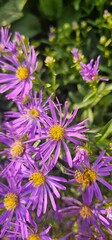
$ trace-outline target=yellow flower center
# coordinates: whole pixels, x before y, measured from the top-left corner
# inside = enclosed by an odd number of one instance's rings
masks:
[[[15,141],[17,142],[13,143],[10,149],[10,152],[13,158],[18,156],[22,156],[20,155],[22,154],[24,150],[24,146],[22,142],[20,141]]]
[[[29,178],[29,182],[30,180],[32,182],[34,187],[40,186],[40,185],[44,184],[45,180],[45,176],[40,172],[34,172],[36,173],[32,173]]]
[[[87,187],[91,185],[93,181],[95,181],[97,177],[97,173],[96,172],[91,170],[92,169],[85,169],[83,173],[81,171],[77,170],[75,172],[75,178],[77,182],[77,183],[81,184],[85,187]]]
[[[17,207],[19,202],[18,195],[14,193],[9,192],[4,198],[3,203],[4,201],[4,207],[8,210],[13,210]]]
[[[33,117],[35,118],[39,116],[39,112],[35,109],[31,109],[30,111],[29,109],[29,114]]]
[[[83,173],[82,173],[78,170],[76,170],[75,173],[75,178],[78,183],[82,184],[83,182]]]
[[[49,133],[50,137],[51,138],[56,141],[61,140],[63,140],[65,131],[63,128],[62,126],[61,128],[61,126],[57,124],[58,125],[54,125],[49,129]]]
[[[85,219],[92,216],[92,212],[90,208],[89,207],[85,205],[84,207],[83,205],[80,211],[80,215],[81,215],[83,219]]]
[[[26,239],[29,240],[41,240],[41,238],[36,234],[32,234]]]
[[[93,181],[95,181],[97,177],[97,173],[96,172],[91,170],[92,169],[85,169],[83,175],[83,185],[86,186],[86,187],[91,185]]]
[[[8,240],[8,238],[9,237],[5,236],[4,235],[3,240]]]
[[[18,67],[16,73],[16,77],[21,81],[27,79],[29,75],[29,71],[27,67],[23,66],[22,67]]]

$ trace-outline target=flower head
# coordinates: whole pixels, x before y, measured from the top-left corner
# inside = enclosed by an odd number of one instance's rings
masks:
[[[7,230],[12,223],[13,222],[20,227],[20,228],[22,235],[22,239],[26,238],[28,235],[28,229],[27,222],[28,222],[33,226],[35,226],[35,224],[31,218],[29,213],[25,205],[26,204],[28,199],[23,191],[20,182],[18,185],[18,179],[16,178],[14,179],[11,172],[7,172],[7,178],[8,184],[6,185],[2,183],[0,183],[0,199],[1,199],[0,203],[0,207],[3,212],[0,217],[0,225],[2,225],[2,227],[0,237],[3,239],[2,237],[7,233]]]
[[[24,96],[29,93],[29,92],[32,88],[32,81],[34,78],[33,73],[36,71],[38,63],[37,62],[37,58],[33,45],[31,48],[30,45],[27,53],[24,42],[22,40],[21,45],[22,52],[21,57],[20,59],[19,56],[15,56],[14,54],[10,55],[9,52],[3,56],[3,58],[1,62],[0,61],[1,68],[5,70],[7,72],[0,73],[0,85],[1,83],[0,89],[0,93],[3,93],[9,90],[10,90],[10,93],[9,93],[5,96],[9,99],[14,99],[18,96]]]
[[[30,92],[29,96],[26,95],[24,99],[22,98],[17,98],[16,102],[18,109],[18,111],[14,112],[15,111],[10,111],[5,113],[5,119],[7,122],[10,118],[10,123],[17,132],[22,135],[27,134],[31,135],[31,137],[34,137],[37,130],[38,129],[40,136],[41,134],[41,124],[42,126],[46,125],[46,113],[49,108],[48,101],[51,96],[44,102],[43,103],[42,95],[42,91],[40,91],[38,98],[36,92]]]
[[[91,165],[90,164],[89,159],[85,159],[88,161],[85,161],[84,166],[82,162],[82,166],[78,168],[75,173],[75,181],[81,185],[86,188],[87,192],[86,191],[88,198],[92,199],[93,197],[93,193],[95,194],[96,198],[98,198],[102,201],[103,199],[101,191],[97,183],[98,182],[99,182],[105,186],[112,191],[112,185],[107,182],[107,181],[103,179],[103,176],[109,176],[111,171],[112,171],[112,164],[110,164],[110,162],[112,159],[112,157],[106,156],[105,155],[105,151],[102,151],[102,152],[98,157],[95,162]]]
[[[82,194],[83,201],[81,202],[78,200],[74,198],[70,197],[65,197],[63,198],[67,204],[69,206],[59,210],[59,212],[64,212],[69,216],[75,216],[77,215],[78,230],[80,230],[77,232],[88,234],[86,233],[90,232],[90,234],[93,227],[94,225],[94,229],[97,230],[102,238],[105,239],[104,233],[103,232],[100,226],[101,223],[106,229],[110,231],[110,233],[112,232],[110,223],[107,218],[106,215],[106,208],[104,207],[98,206],[98,204],[93,204],[92,206],[90,199],[84,194]],[[75,238],[78,239],[84,239],[82,238]],[[91,227],[92,225],[92,228]]]
[[[73,162],[74,166],[79,165],[83,163],[83,165],[86,160],[87,162],[88,156],[88,152],[83,146],[80,146],[76,147],[76,154],[73,160]]]
[[[97,74],[99,74],[99,66],[100,56],[98,56],[96,62],[95,60],[95,63],[93,58],[88,64],[86,64],[82,62],[80,63],[81,69],[80,73],[84,81],[85,80],[89,82],[92,82],[100,80],[104,81],[108,81],[110,79],[101,77]],[[92,63],[94,62],[94,64]]]
[[[72,163],[73,165],[71,154],[69,149],[66,143],[66,140],[76,145],[80,145],[83,143],[79,140],[87,140],[87,139],[82,133],[86,132],[88,130],[85,125],[85,122],[89,121],[87,119],[75,125],[71,126],[68,126],[71,124],[75,117],[77,113],[78,109],[77,109],[72,113],[70,118],[68,120],[67,118],[68,110],[67,106],[67,102],[65,103],[64,108],[65,112],[63,118],[62,115],[62,111],[60,103],[59,102],[57,106],[50,98],[49,100],[49,104],[50,114],[46,116],[46,125],[43,129],[42,127],[42,133],[40,138],[39,133],[38,131],[37,131],[34,139],[31,139],[32,142],[38,140],[45,140],[45,142],[39,145],[39,150],[37,154],[37,157],[41,157],[42,159],[41,164],[45,163],[49,160],[49,156],[51,160],[52,158],[52,163],[55,167],[55,165],[58,159],[61,149],[61,145],[63,146],[66,156],[67,161],[70,167],[72,167]]]
[[[71,52],[73,55],[74,61],[75,63],[79,62],[80,63],[84,57],[81,53],[77,48],[73,48]]]
[[[47,227],[47,228],[42,231],[43,232],[40,232],[36,231],[38,232],[33,232],[29,231],[29,234],[27,240],[51,240],[51,239],[48,235],[48,233],[51,227]]]
[[[56,205],[55,201],[54,196],[57,198],[60,198],[60,194],[58,190],[59,189],[64,190],[67,188],[61,184],[63,183],[61,182],[66,182],[66,179],[48,174],[51,169],[49,166],[45,168],[42,167],[41,169],[36,166],[35,164],[31,165],[30,163],[30,166],[26,168],[27,167],[22,166],[21,171],[22,178],[28,179],[27,180],[28,182],[24,185],[24,189],[26,192],[30,194],[29,201],[27,207],[33,206],[32,207],[33,211],[36,207],[37,211],[37,216],[39,216],[43,213],[44,215],[46,211],[48,206],[48,197],[49,197],[51,204],[54,210],[56,211]]]
[[[28,153],[33,152],[35,151],[34,147],[29,144],[27,144],[25,143],[26,139],[26,136],[22,135],[20,135],[12,128],[11,130],[11,124],[10,126],[9,124],[10,128],[7,128],[7,134],[0,132],[0,142],[4,144],[3,146],[3,150],[1,152],[0,150],[0,154],[5,154],[7,157],[7,161],[5,161],[4,168],[2,169],[3,171],[1,173],[2,176],[6,176],[3,174],[7,174],[7,170],[13,166],[15,166],[15,172],[19,170],[20,167],[24,162],[27,166],[28,162],[28,158],[26,157]]]

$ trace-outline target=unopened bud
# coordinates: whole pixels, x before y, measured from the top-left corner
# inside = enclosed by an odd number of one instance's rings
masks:
[[[49,56],[47,56],[45,60],[45,65],[50,68],[53,67],[54,63],[55,63],[55,59],[53,57]]]

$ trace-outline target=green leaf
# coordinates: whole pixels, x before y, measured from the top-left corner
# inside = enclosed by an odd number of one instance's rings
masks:
[[[62,0],[47,0],[49,1],[43,0],[39,0],[39,4],[40,10],[44,15],[46,17],[51,20],[53,19],[57,19],[61,16],[63,8],[63,4]]]
[[[33,37],[39,33],[40,33],[41,29],[40,27],[40,23],[37,17],[32,14],[28,13],[26,13],[21,19],[13,23],[12,26],[11,30],[14,32],[17,31],[29,38]]]
[[[15,21],[16,20],[17,20],[23,16],[22,10],[27,1],[28,0],[19,0],[19,2],[16,0],[10,0],[0,8],[0,24],[3,26],[7,25]]]
[[[101,132],[102,136],[99,140],[100,141],[102,141],[106,138],[110,136],[112,136],[112,120],[111,120],[101,129],[100,134]]]
[[[18,10],[22,11],[22,9],[23,9],[25,5],[28,0],[18,0],[20,1],[16,0],[15,2],[16,2]]]
[[[86,95],[86,90],[83,85],[79,84],[78,83],[77,88],[78,90],[81,95],[84,96]]]

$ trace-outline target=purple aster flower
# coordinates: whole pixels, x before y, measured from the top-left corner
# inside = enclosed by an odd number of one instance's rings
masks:
[[[18,96],[24,96],[29,93],[29,92],[32,88],[32,81],[34,78],[34,76],[32,74],[36,71],[38,63],[37,61],[37,57],[33,46],[29,46],[28,53],[27,53],[24,42],[22,42],[21,47],[23,52],[21,55],[21,56],[23,59],[23,61],[20,61],[18,56],[12,55],[11,56],[7,54],[3,56],[3,58],[0,62],[1,68],[9,72],[7,73],[0,73],[0,82],[1,84],[0,89],[0,93],[3,93],[9,90],[11,90],[12,91],[5,96],[9,99],[14,99]]]
[[[27,165],[28,163],[28,161],[27,154],[32,152],[36,151],[36,148],[35,148],[29,144],[25,143],[28,138],[28,136],[26,136],[18,135],[13,128],[11,133],[11,129],[8,128],[9,132],[7,132],[7,134],[0,132],[0,142],[4,144],[5,145],[3,150],[1,152],[0,150],[0,154],[7,155],[8,157],[8,164],[6,166],[4,165],[5,168],[3,170],[1,174],[4,175],[7,171],[10,168],[14,165],[16,170],[18,170],[23,163]],[[26,159],[25,157],[26,155]],[[10,160],[10,164],[9,162]]]
[[[100,226],[101,223],[106,229],[112,233],[111,227],[109,222],[106,216],[106,211],[105,207],[98,207],[98,205],[97,204],[91,205],[91,201],[90,200],[87,196],[82,193],[83,202],[81,202],[78,200],[74,198],[70,197],[65,197],[63,198],[67,204],[69,206],[59,210],[61,212],[67,212],[65,213],[69,216],[78,216],[77,221],[79,229],[79,232],[84,233],[86,233],[92,229],[94,225],[95,231],[96,229],[104,240],[105,238],[105,236]]]
[[[36,225],[36,229],[34,231],[31,227],[27,226],[28,227],[27,232],[28,230],[28,237],[24,239],[27,240],[52,240],[50,236],[48,234],[51,227],[50,226],[46,228],[42,231],[40,232],[37,226]],[[17,226],[15,230],[14,225],[13,223],[12,225],[12,230],[13,228],[12,232],[10,229],[7,229],[7,233],[4,235],[8,238],[5,238],[9,240],[18,240],[16,239],[20,240],[23,239],[21,233],[20,225],[18,223],[18,232],[16,232],[17,228]],[[5,240],[5,239],[4,237],[4,240]]]
[[[44,114],[48,109],[49,108],[48,103],[48,101],[51,96],[43,103],[42,102],[42,91],[40,91],[39,96],[37,99],[37,94],[36,92],[32,93],[32,91],[29,96],[30,97],[26,96],[22,101],[23,102],[18,102],[18,99],[16,102],[19,111],[18,112],[10,111],[5,113],[6,121],[9,119],[11,120],[10,124],[15,128],[18,133],[23,135],[26,134],[30,134],[32,138],[33,136],[34,138],[36,130],[38,129],[40,136],[41,134],[41,123],[44,127],[45,123],[45,120],[46,114]],[[10,119],[14,119],[12,120]]]
[[[81,186],[86,187],[86,192],[88,196],[88,198],[92,199],[93,197],[93,193],[95,194],[96,198],[98,198],[102,201],[103,199],[101,191],[97,183],[98,182],[99,182],[105,186],[110,190],[112,191],[112,185],[107,182],[107,181],[103,179],[103,176],[109,176],[111,171],[112,171],[112,164],[110,164],[110,162],[112,159],[112,157],[106,156],[105,155],[105,151],[102,151],[102,152],[91,166],[88,158],[86,158],[86,160],[82,166],[77,165],[78,170],[75,171],[71,170],[70,169],[71,176],[75,176],[74,180],[71,181],[75,181],[81,185]]]
[[[91,233],[88,233],[83,231],[83,233],[81,232],[76,233],[72,232],[69,233],[63,237],[58,240],[73,240],[71,239],[80,240],[104,240],[104,238],[100,237],[98,237],[98,234],[95,234],[95,235]],[[94,236],[97,235],[96,237]]]
[[[32,229],[29,233],[27,240],[52,240],[51,237],[48,236],[48,233],[51,227],[47,227],[46,229],[41,232],[38,231],[38,230],[35,232],[33,232]]]
[[[85,159],[89,158],[88,157],[88,151],[86,149],[85,150],[83,146],[80,146],[76,147],[76,154],[73,160],[74,167],[75,166],[85,162]]]
[[[74,61],[75,63],[80,62],[81,62],[82,58],[83,60],[83,55],[81,53],[77,48],[73,48],[71,52],[73,55]]]
[[[9,34],[9,29],[6,27],[1,27],[0,30],[0,53],[4,52],[5,51],[7,46],[8,46],[10,40],[11,34]]]
[[[33,211],[36,207],[37,209],[37,216],[40,216],[42,212],[44,214],[45,214],[48,204],[48,197],[49,197],[51,204],[54,210],[56,211],[56,204],[54,198],[54,194],[56,198],[60,198],[60,194],[58,190],[59,189],[64,190],[67,188],[60,183],[65,182],[66,182],[66,179],[61,177],[53,176],[48,174],[51,169],[51,167],[48,167],[39,169],[36,165],[32,164],[33,165],[30,164],[27,168],[23,166],[21,168],[21,178],[26,178],[28,179],[28,183],[25,184],[23,188],[24,188],[24,191],[28,194],[30,193],[29,201],[27,206],[29,209],[30,205],[32,205],[32,209]]]
[[[73,165],[71,154],[69,149],[65,141],[66,140],[76,145],[81,145],[82,143],[79,139],[83,140],[87,140],[87,139],[82,133],[86,132],[88,130],[85,125],[85,123],[89,120],[87,119],[75,125],[71,126],[69,126],[73,121],[77,113],[78,109],[76,108],[69,119],[67,119],[68,110],[67,103],[66,101],[64,107],[65,112],[63,117],[61,106],[59,103],[58,107],[51,99],[49,99],[50,117],[46,115],[46,127],[42,129],[42,133],[40,138],[39,133],[37,130],[37,134],[34,139],[31,139],[31,142],[38,140],[45,140],[47,141],[39,145],[39,152],[37,153],[37,157],[42,157],[41,165],[42,164],[44,164],[48,161],[49,157],[52,157],[52,160],[53,165],[55,165],[57,161],[60,154],[61,149],[61,145],[63,146],[66,156],[67,161],[70,167],[72,167],[72,163]],[[53,157],[51,156],[54,152],[54,156]]]
[[[2,240],[2,238],[12,222],[14,221],[14,222],[16,226],[15,230],[17,233],[18,229],[18,224],[20,228],[21,229],[22,239],[24,239],[28,237],[28,229],[27,222],[33,226],[34,228],[35,226],[35,224],[33,220],[32,220],[28,210],[27,209],[25,205],[27,204],[29,197],[28,197],[25,195],[21,185],[18,181],[17,178],[13,178],[13,173],[9,172],[7,172],[7,179],[8,185],[3,184],[1,181],[0,186],[0,206],[1,212],[3,209],[3,213],[0,216],[0,225],[2,225],[2,227],[0,236]]]
[[[95,62],[94,61],[94,59],[90,59],[92,60],[87,64],[86,64],[82,62],[80,63],[81,69],[80,73],[84,81],[85,80],[91,82],[100,80],[103,81],[107,81],[110,79],[102,77],[101,77],[97,74],[99,74],[99,66],[100,56],[98,56],[96,61]],[[93,61],[94,63],[94,64],[93,66]]]

